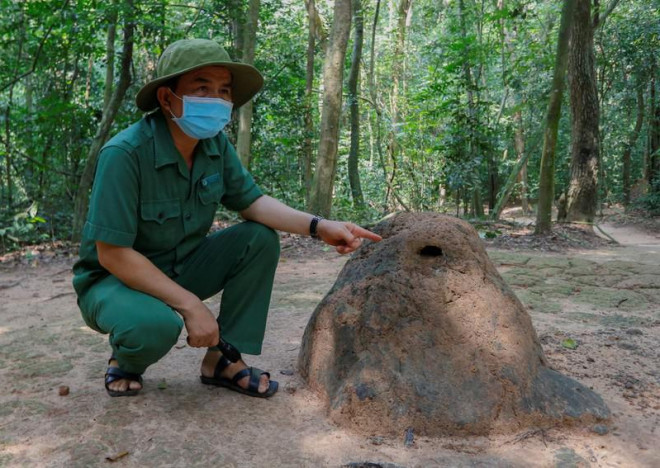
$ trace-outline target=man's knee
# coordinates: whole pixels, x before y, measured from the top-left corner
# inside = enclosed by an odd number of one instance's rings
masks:
[[[280,238],[276,231],[262,224],[248,221],[249,222],[242,223],[242,226],[248,236],[252,238],[252,242],[253,246],[259,249],[262,249],[266,252],[272,254],[275,258],[279,258],[280,250]]]
[[[154,362],[166,354],[176,343],[183,327],[183,321],[171,308],[168,313],[151,314],[147,313],[138,313],[127,318],[113,330],[112,343],[121,348],[128,354],[135,354]]]

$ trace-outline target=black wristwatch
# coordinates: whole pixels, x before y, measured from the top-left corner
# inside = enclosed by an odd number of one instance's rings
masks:
[[[320,221],[324,219],[323,217],[316,215],[311,219],[309,230],[311,238],[317,239],[319,238],[317,230],[318,224]]]

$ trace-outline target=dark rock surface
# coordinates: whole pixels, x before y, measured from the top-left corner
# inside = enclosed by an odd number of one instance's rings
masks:
[[[468,223],[452,217],[435,214],[399,214],[379,224],[375,229],[385,240],[362,247],[345,266],[332,289],[316,309],[305,331],[299,361],[301,374],[313,389],[326,398],[329,416],[336,423],[365,433],[396,434],[410,427],[419,435],[484,434],[561,423],[592,423],[609,418],[609,410],[597,394],[573,380],[549,369],[529,315],[491,263],[476,232]]]

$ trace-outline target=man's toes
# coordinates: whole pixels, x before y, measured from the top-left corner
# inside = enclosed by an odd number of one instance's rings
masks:
[[[109,388],[113,391],[123,392],[127,390],[128,386],[128,382],[124,379],[120,379],[109,384]]]
[[[269,387],[270,383],[269,379],[266,375],[262,375],[259,382],[258,391],[259,393],[263,393],[267,391]],[[244,389],[247,389],[249,385],[249,376],[245,376],[236,383]]]
[[[270,383],[268,378],[266,375],[262,375],[260,379],[259,390],[258,388],[259,393],[263,393],[267,391],[269,387]]]
[[[142,387],[140,383],[136,381],[132,381],[125,379],[120,379],[109,384],[110,390],[120,392],[124,392],[128,390],[140,390]]]

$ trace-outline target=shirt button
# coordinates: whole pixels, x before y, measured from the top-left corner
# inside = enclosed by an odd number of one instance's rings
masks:
[[[158,212],[157,218],[162,220],[164,217],[164,212],[160,212],[159,214]]]
[[[205,180],[202,180],[201,184],[204,188],[205,187],[208,185],[208,182]]]
[[[188,220],[192,219],[191,218],[191,214],[190,213],[186,213],[185,215],[185,219]]]

